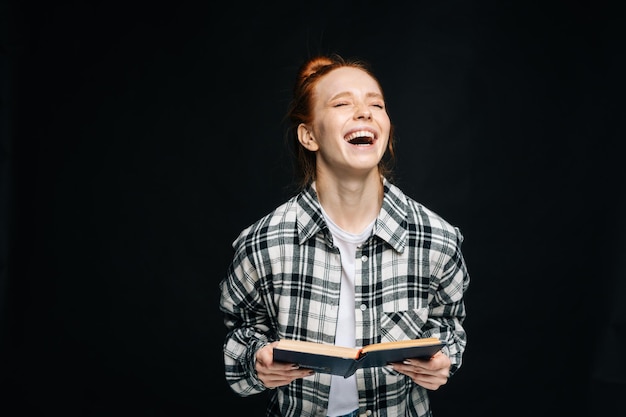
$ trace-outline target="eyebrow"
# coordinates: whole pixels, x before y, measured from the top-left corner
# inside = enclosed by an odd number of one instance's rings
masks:
[[[350,92],[346,91],[347,92],[341,92],[335,95],[330,98],[330,101],[348,96],[354,95]],[[373,98],[384,99],[383,95],[380,93],[374,92],[370,92],[366,94],[367,99],[368,98]]]

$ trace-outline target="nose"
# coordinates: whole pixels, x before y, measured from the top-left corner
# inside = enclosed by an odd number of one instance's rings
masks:
[[[355,115],[357,120],[358,119],[371,119],[372,116],[371,111],[367,105],[363,104],[363,105],[358,106],[357,111]]]

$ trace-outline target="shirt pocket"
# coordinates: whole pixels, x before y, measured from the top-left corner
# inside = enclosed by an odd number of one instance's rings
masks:
[[[380,320],[380,330],[381,342],[386,342],[399,340],[414,339],[420,338],[423,332],[423,328],[428,318],[428,307],[419,308],[401,311],[383,311]]]

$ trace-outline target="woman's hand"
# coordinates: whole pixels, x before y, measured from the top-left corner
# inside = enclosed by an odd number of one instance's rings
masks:
[[[297,364],[278,362],[273,362],[273,348],[277,341],[265,346],[258,351],[256,355],[256,371],[258,377],[266,387],[271,389],[288,384],[296,379],[306,377],[315,373],[309,369],[299,368]]]
[[[408,376],[417,384],[429,390],[436,390],[447,383],[450,373],[451,361],[442,351],[438,352],[429,359],[420,359],[416,358],[408,359],[400,363],[395,363],[391,364],[393,369]]]

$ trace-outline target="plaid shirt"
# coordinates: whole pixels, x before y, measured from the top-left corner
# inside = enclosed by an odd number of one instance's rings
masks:
[[[243,397],[267,390],[255,373],[255,355],[257,350],[271,341],[287,338],[334,344],[340,295],[341,263],[339,251],[324,220],[316,193],[309,187],[244,230],[233,243],[234,258],[220,287],[221,297],[220,305],[228,332],[224,345],[225,377],[232,390]],[[383,203],[371,237],[357,249],[355,277],[356,346],[405,339],[437,337],[446,342],[445,352],[451,359],[453,374],[460,367],[467,340],[462,324],[466,315],[463,297],[469,283],[469,277],[461,249],[462,233],[434,213],[405,195],[395,186],[383,178],[384,188]],[[356,374],[360,413],[374,417],[431,416],[427,390],[388,367],[359,369]],[[331,376],[320,372],[272,391],[266,416],[324,417],[326,413]]]

